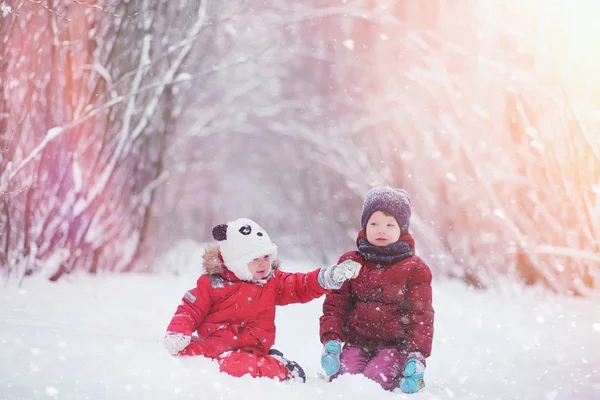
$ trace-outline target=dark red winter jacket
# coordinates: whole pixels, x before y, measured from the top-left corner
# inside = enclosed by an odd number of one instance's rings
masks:
[[[242,349],[260,355],[265,355],[275,342],[275,306],[296,303],[304,303],[319,297],[328,292],[319,285],[317,278],[320,269],[307,273],[291,273],[283,272],[278,269],[278,262],[274,263],[274,274],[263,284],[241,281],[230,271],[223,264],[217,247],[210,247],[204,256],[204,267],[207,273],[198,278],[196,287],[187,292],[168,326],[167,331],[189,335],[196,331],[199,340],[193,342],[180,353],[184,355],[202,355],[215,358],[227,351]]]
[[[357,250],[343,254],[339,261],[351,259],[364,265],[356,279],[345,282],[343,286],[327,295],[323,305],[323,314],[320,318],[320,337],[323,344],[330,340],[340,340],[349,344],[361,345],[369,348],[394,347],[407,352],[417,351],[427,357],[431,354],[433,331],[434,311],[432,305],[431,271],[424,261],[417,256],[412,256],[393,264],[380,264],[373,262],[366,262]],[[410,234],[400,240],[407,240],[413,243]]]

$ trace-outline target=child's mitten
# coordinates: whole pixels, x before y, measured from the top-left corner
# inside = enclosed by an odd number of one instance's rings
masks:
[[[319,283],[323,288],[328,290],[339,289],[346,280],[357,277],[361,269],[362,265],[352,260],[346,260],[338,264],[322,268],[319,273],[318,278]]]
[[[331,340],[326,343],[323,348],[321,359],[321,364],[325,372],[328,376],[332,376],[336,374],[339,370],[341,366],[340,360],[341,350],[341,343],[335,340]]]
[[[179,354],[180,351],[184,349],[190,344],[191,340],[191,336],[182,334],[184,333],[167,332],[163,340],[163,344],[170,354],[175,355]]]
[[[409,355],[402,373],[403,377],[400,382],[400,388],[405,393],[415,393],[425,387],[424,376],[425,365],[422,361],[423,355],[414,353]]]

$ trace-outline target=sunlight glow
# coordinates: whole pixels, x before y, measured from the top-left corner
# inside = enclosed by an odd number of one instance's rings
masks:
[[[600,24],[598,24],[598,18],[600,15],[600,2],[596,0],[579,0],[576,2],[564,0],[545,1],[543,8],[537,8],[536,10],[541,18],[542,26],[550,32],[563,36],[567,46],[567,60],[573,62],[578,62],[584,60],[600,62],[600,46],[598,42],[600,39]]]

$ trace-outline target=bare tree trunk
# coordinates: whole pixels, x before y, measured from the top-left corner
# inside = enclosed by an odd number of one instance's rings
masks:
[[[172,135],[176,128],[176,122],[173,112],[175,105],[172,86],[165,87],[164,97],[163,114],[162,112],[163,129],[158,135],[157,141],[158,141],[157,147],[156,164],[154,167],[155,173],[152,181],[157,183],[165,171],[164,164],[168,142],[167,138]],[[134,256],[131,262],[125,270],[129,271],[134,268],[134,261],[144,259],[149,250],[146,246],[149,237],[156,196],[156,192],[155,187],[150,187],[147,194],[143,194],[142,197],[148,196],[147,202],[142,199],[143,215],[139,238]]]

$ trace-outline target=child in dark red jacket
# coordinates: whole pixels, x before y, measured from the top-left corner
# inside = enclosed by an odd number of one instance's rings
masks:
[[[415,255],[414,241],[408,231],[411,211],[410,196],[405,190],[389,188],[374,188],[367,193],[362,209],[361,228],[357,240],[358,250],[343,254],[339,261],[353,260],[361,264],[362,268],[357,278],[343,284],[341,288],[327,295],[323,305],[323,314],[320,319],[320,338],[324,345],[321,363],[327,375],[333,378],[344,373],[361,374],[377,382],[385,389],[390,391],[400,387],[403,392],[413,393],[424,387],[425,358],[430,356],[432,345],[434,313],[432,302],[431,271],[424,261]]]
[[[271,348],[275,339],[275,306],[296,303],[304,303],[322,296],[331,289],[339,288],[346,280],[358,275],[360,264],[350,261],[316,270],[308,273],[288,273],[278,270],[277,249],[263,228],[251,220],[243,218],[214,227],[213,236],[219,244],[207,248],[203,258],[206,273],[200,276],[195,287],[186,293],[167,329],[164,344],[172,355],[204,356],[218,360],[221,371],[237,376],[248,374],[254,377],[269,377],[284,380],[294,377],[305,380],[304,372],[299,365],[284,358],[280,352]]]

